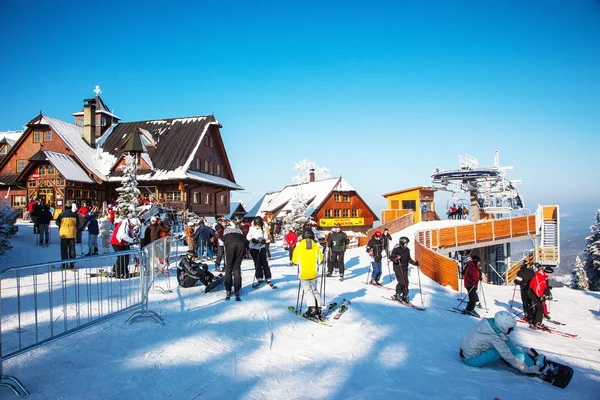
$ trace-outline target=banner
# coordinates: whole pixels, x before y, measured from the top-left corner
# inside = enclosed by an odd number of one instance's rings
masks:
[[[319,219],[319,227],[333,227],[339,224],[342,226],[364,226],[364,218],[329,218],[325,219]]]

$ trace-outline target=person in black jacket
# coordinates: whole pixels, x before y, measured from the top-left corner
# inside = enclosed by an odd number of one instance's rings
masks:
[[[39,235],[38,245],[48,247],[49,243],[49,227],[50,221],[54,218],[48,206],[44,204],[40,208],[37,213],[37,223]]]
[[[397,280],[396,293],[393,297],[395,300],[406,303],[410,303],[408,295],[409,294],[408,283],[408,263],[417,266],[419,265],[418,261],[414,261],[411,257],[410,250],[407,246],[410,240],[404,236],[399,239],[399,244],[395,246],[391,253],[391,259],[393,263],[393,269]]]
[[[225,223],[222,238],[224,244],[225,258],[225,278],[224,280],[226,292],[225,300],[229,300],[231,295],[231,290],[233,286],[236,301],[241,301],[240,292],[242,283],[241,270],[241,264],[244,258],[246,251],[246,237],[239,228],[231,223]]]
[[[97,241],[99,233],[99,225],[94,213],[95,212],[89,211],[86,220],[85,224],[82,231],[87,228],[88,232],[88,253],[83,256],[98,255],[98,246]]]
[[[330,256],[329,256],[327,277],[331,277],[333,273],[334,268],[338,268],[340,281],[343,281],[344,273],[344,254],[349,243],[349,239],[345,233],[341,231],[341,225],[337,224],[332,233],[328,236],[327,243],[329,250]]]
[[[392,238],[387,228],[385,228],[382,235],[382,242],[383,248],[385,251],[386,256],[389,261],[390,253],[389,246],[392,240]]]
[[[526,320],[529,322],[533,320],[534,313],[533,306],[529,293],[530,289],[530,282],[534,277],[540,263],[535,263],[530,269],[527,262],[523,261],[515,279],[515,284],[519,285],[521,294],[522,303],[524,318]]]
[[[377,230],[369,241],[367,245],[366,250],[372,258],[372,273],[370,283],[374,285],[381,286],[380,280],[382,273],[382,264],[383,242],[382,238],[383,234]]]
[[[38,219],[42,209],[42,205],[40,199],[37,199],[35,203],[32,208],[32,213],[30,214],[32,222],[33,222],[33,233],[35,234],[39,234],[39,221]]]

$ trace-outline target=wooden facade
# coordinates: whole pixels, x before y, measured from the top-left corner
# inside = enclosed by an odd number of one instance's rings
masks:
[[[317,221],[317,228],[323,230],[330,230],[338,223],[345,229],[365,233],[372,228],[375,221],[378,220],[377,217],[360,196],[355,191],[347,192],[342,192],[332,191],[313,215],[314,220]]]
[[[388,205],[388,209],[383,211],[382,216],[382,222],[385,223],[402,215],[393,212],[397,210],[404,210],[406,213],[412,211],[414,216],[415,222],[420,222],[423,218],[423,206],[427,210],[428,220],[432,219],[431,217],[435,215],[434,193],[436,189],[428,187],[419,186],[389,193],[382,195],[387,199]]]

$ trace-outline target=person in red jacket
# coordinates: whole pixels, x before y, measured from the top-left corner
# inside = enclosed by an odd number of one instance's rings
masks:
[[[550,288],[548,285],[548,275],[554,272],[553,268],[549,266],[545,266],[544,268],[540,268],[535,274],[535,275],[529,284],[529,295],[534,312],[533,313],[533,320],[530,324],[530,328],[543,328],[542,320],[544,315],[548,315],[546,300],[551,298]]]
[[[112,205],[108,205],[107,211],[108,219],[109,222],[114,225],[115,221],[115,212]]]
[[[110,242],[115,252],[122,252],[130,249],[130,245],[134,243],[135,239],[134,227],[130,220],[126,217],[122,216],[119,223],[116,225]],[[123,278],[125,279],[130,277],[129,272],[129,254],[118,256],[113,268],[114,273],[116,278]]]
[[[289,254],[290,266],[293,265],[292,256],[293,258],[293,253],[298,241],[298,237],[296,233],[294,232],[293,228],[289,228],[289,230],[285,237],[285,241]]]
[[[468,294],[469,300],[465,309],[463,312],[466,314],[474,316],[479,317],[478,313],[474,310],[475,306],[479,300],[477,292],[478,288],[479,281],[481,280],[481,274],[479,268],[480,256],[474,255],[467,263],[463,272],[464,276],[464,285],[466,289]]]

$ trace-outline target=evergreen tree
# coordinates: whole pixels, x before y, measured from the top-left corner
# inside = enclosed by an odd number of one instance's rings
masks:
[[[294,170],[300,172],[300,174],[293,178],[293,183],[300,184],[309,182],[311,169],[314,172],[316,181],[330,178],[329,170],[326,168],[317,166],[316,162],[305,159],[294,165]]]
[[[136,160],[135,156],[131,154],[127,154],[125,157],[125,162],[122,168],[123,172],[123,177],[121,180],[121,186],[115,190],[120,194],[117,200],[117,208],[120,216],[127,216],[130,214],[136,214],[136,209],[138,205],[138,198],[140,191],[138,188],[138,184],[135,177],[136,171]]]
[[[593,291],[600,291],[600,208],[595,215],[596,223],[590,227],[592,235],[586,238],[587,244],[584,252],[587,258],[586,260],[585,269],[589,282],[589,289]]]
[[[576,258],[576,264],[574,269],[572,273],[572,278],[570,288],[574,289],[583,290],[589,290],[588,278],[585,272],[583,263],[578,255]]]
[[[15,224],[16,220],[16,214],[8,202],[4,199],[0,199],[0,256],[4,254],[8,250],[12,248],[12,246],[10,243],[10,239],[16,232]]]
[[[304,194],[300,189],[296,189],[296,191],[290,200],[289,203],[291,211],[283,217],[283,221],[285,229],[287,230],[291,228],[297,233],[302,233],[306,223],[309,219],[305,214],[307,207],[307,200]]]

